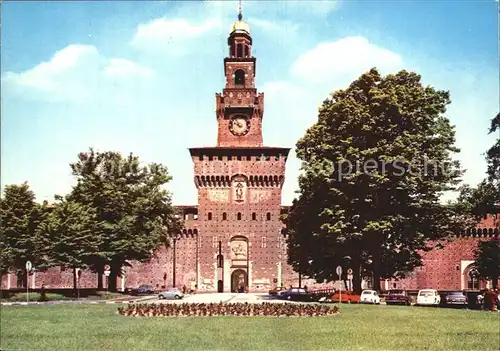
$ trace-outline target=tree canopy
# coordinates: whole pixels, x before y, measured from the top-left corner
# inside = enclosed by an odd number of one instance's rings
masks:
[[[444,191],[455,189],[462,174],[459,163],[452,158],[459,151],[455,146],[455,132],[445,115],[446,107],[450,102],[449,93],[423,85],[418,74],[404,71],[382,77],[375,68],[356,79],[347,89],[334,92],[321,106],[317,121],[296,144],[296,154],[302,162],[302,173],[299,178],[299,194],[285,219],[288,230],[289,262],[296,270],[319,280],[332,280],[335,276],[334,270],[337,263],[346,264],[354,269],[354,287],[360,289],[360,274],[373,275],[375,287],[379,288],[379,278],[401,277],[422,263],[419,250],[429,250],[428,241],[446,238],[453,229],[453,208],[440,203],[440,197]]]
[[[115,289],[116,277],[120,275],[123,267],[133,261],[149,261],[159,246],[168,244],[167,233],[178,233],[183,225],[175,216],[170,194],[164,187],[171,179],[165,166],[155,163],[141,165],[138,157],[131,154],[125,157],[115,152],[96,152],[92,148],[88,152],[80,153],[77,162],[71,164],[72,171],[78,182],[66,200],[91,208],[95,211],[98,225],[93,235],[98,244],[98,253],[88,265],[98,273],[102,273],[104,265],[109,264],[111,268],[110,289]],[[102,283],[99,278],[98,287]]]
[[[1,224],[0,229],[0,273],[13,272],[21,276],[25,276],[25,265],[28,260],[32,262],[33,266],[36,270],[42,271],[46,269],[50,266],[50,240],[44,235],[36,230],[39,224],[47,214],[45,206],[36,203],[34,193],[26,182],[20,185],[7,185],[4,189],[4,195],[0,203],[0,220]]]
[[[475,259],[475,266],[478,272],[480,277],[487,280],[492,280],[493,288],[496,289],[500,275],[500,240],[496,239],[492,239],[494,240],[479,241],[478,246],[474,253]]]

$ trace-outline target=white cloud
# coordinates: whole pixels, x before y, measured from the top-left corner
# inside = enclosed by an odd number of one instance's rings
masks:
[[[113,58],[109,60],[109,65],[105,68],[104,73],[106,76],[115,77],[128,77],[133,76],[140,77],[144,77],[148,78],[153,76],[154,72],[149,68],[140,65],[131,61],[124,59],[119,59]]]
[[[220,26],[220,21],[213,19],[206,20],[205,22],[192,24],[184,19],[173,19],[159,18],[144,24],[139,25],[132,41],[132,45],[139,48],[154,48],[160,45],[172,44],[191,39],[197,38],[209,31]]]
[[[1,78],[6,92],[28,99],[51,101],[71,101],[82,102],[87,101],[103,91],[112,81],[106,78],[128,77],[133,78],[153,77],[154,72],[150,69],[125,59],[117,58],[108,59],[99,53],[95,46],[72,44],[56,52],[50,60],[39,64],[23,72],[6,72]]]
[[[340,77],[345,79],[350,80],[373,67],[377,67],[382,72],[399,70],[403,66],[403,61],[401,56],[391,51],[370,43],[366,38],[357,36],[358,37],[348,37],[332,42],[319,44],[317,47],[305,53],[296,60],[292,67],[292,74],[303,79],[314,82],[318,82]]]

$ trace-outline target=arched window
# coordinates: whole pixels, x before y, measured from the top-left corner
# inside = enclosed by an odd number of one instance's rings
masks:
[[[234,57],[236,52],[235,51],[235,45],[233,41],[230,46],[230,56],[233,57]]]
[[[239,58],[243,57],[243,49],[242,44],[237,44],[237,57]]]
[[[222,220],[227,220],[227,213],[225,212],[223,212],[222,216]]]
[[[208,220],[212,220],[212,213],[210,212],[208,212]]]
[[[242,219],[242,215],[239,211],[237,214],[237,220],[241,220]]]
[[[467,288],[473,290],[477,290],[480,288],[479,285],[479,275],[476,269],[474,268],[472,268],[468,273],[468,281]]]
[[[245,47],[245,57],[249,57],[249,48],[246,44]]]
[[[252,213],[252,220],[256,220],[256,213],[254,213],[256,212]]]
[[[235,71],[235,85],[244,85],[245,83],[245,73],[243,70],[239,69]]]
[[[271,213],[268,212],[266,216],[266,218],[269,222],[271,219]]]

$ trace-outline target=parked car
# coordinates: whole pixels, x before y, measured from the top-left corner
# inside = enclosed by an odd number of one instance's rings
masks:
[[[448,292],[444,293],[442,298],[441,299],[441,303],[443,306],[450,307],[456,307],[467,308],[468,304],[468,299],[466,295],[463,291],[450,291],[452,292]]]
[[[297,301],[308,302],[312,301],[312,295],[308,293],[305,289],[301,288],[289,288],[291,289],[284,290],[280,292],[279,296],[281,299],[285,299],[291,301]]]
[[[380,304],[380,298],[376,290],[363,290],[360,296],[360,298],[359,302],[362,303]]]
[[[141,285],[137,288],[131,289],[130,292],[133,295],[143,295],[152,294],[154,293],[154,289],[152,285]]]
[[[347,291],[340,291],[342,292],[337,291],[332,295],[331,300],[336,303],[338,302],[347,303],[359,303],[360,299],[360,295],[353,292]]]
[[[268,291],[269,295],[274,296],[278,295],[278,293],[284,290],[286,290],[286,288],[282,286],[278,287],[276,287]]]
[[[184,297],[184,295],[180,289],[176,288],[170,288],[170,289],[160,292],[158,296],[159,299],[180,299]]]
[[[390,290],[387,295],[385,300],[387,305],[401,304],[404,305],[410,306],[411,304],[411,299],[407,291],[403,290]]]
[[[437,290],[433,289],[423,289],[418,292],[416,305],[421,306],[437,306],[440,304],[441,298]]]

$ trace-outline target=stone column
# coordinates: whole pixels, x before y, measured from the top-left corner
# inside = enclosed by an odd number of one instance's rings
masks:
[[[7,273],[7,289],[11,289],[11,273]]]
[[[36,287],[36,272],[34,271],[32,275],[32,289],[35,289]]]
[[[253,271],[252,269],[253,263],[254,262],[250,261],[248,263],[248,287],[250,291],[253,289],[252,283],[253,277]]]

